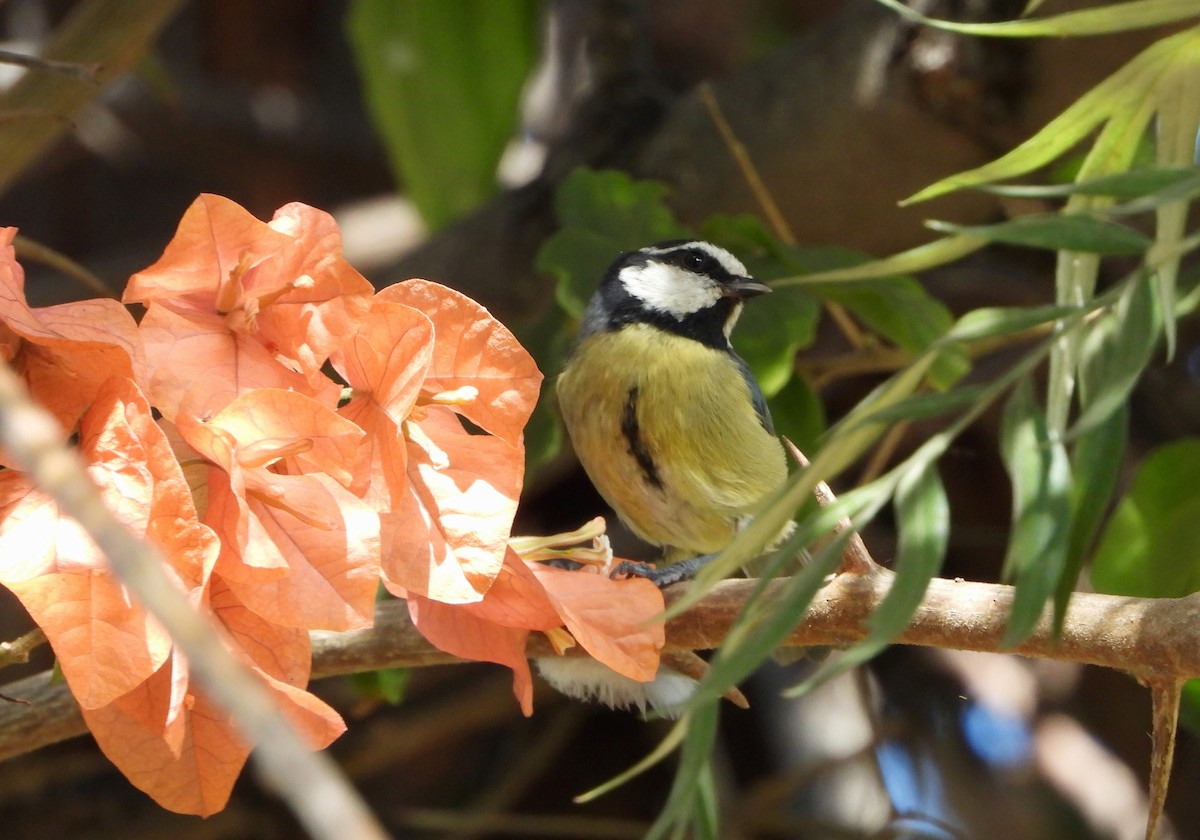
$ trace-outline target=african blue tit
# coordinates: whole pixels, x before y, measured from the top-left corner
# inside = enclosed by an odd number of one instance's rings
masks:
[[[770,292],[769,287],[750,278],[743,264],[727,251],[704,241],[672,241],[623,254],[609,268],[585,312],[578,343],[556,386],[562,415],[580,462],[604,499],[637,536],[662,549],[668,563],[721,551],[762,500],[786,480],[786,462],[763,396],[744,360],[735,353],[729,339],[747,297]]]
[[[765,400],[745,361],[733,349],[729,339],[747,297],[768,293],[771,289],[749,277],[743,264],[728,251],[703,241],[663,242],[619,256],[607,271],[585,312],[577,344],[556,385],[561,413],[579,459],[602,497],[638,537],[663,549],[667,575],[650,575],[661,585],[686,577],[669,572],[724,548],[765,499],[787,479],[785,453],[774,431]],[[612,706],[652,706],[661,711],[689,697],[695,681],[663,666],[652,683],[637,683],[588,659],[559,658],[538,660],[540,672],[562,692],[584,699],[596,698]]]

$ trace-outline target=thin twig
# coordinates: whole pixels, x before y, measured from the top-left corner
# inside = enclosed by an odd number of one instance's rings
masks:
[[[0,443],[24,472],[88,533],[127,588],[168,631],[186,657],[192,672],[211,700],[228,711],[246,739],[255,746],[254,755],[267,784],[282,796],[315,839],[354,838],[358,840],[384,840],[386,833],[326,755],[311,751],[278,708],[263,684],[230,653],[219,627],[191,607],[185,594],[170,580],[158,549],[138,539],[105,505],[97,487],[90,480],[76,452],[66,447],[59,424],[43,409],[32,402],[22,382],[6,364],[0,366]]]
[[[33,650],[46,643],[47,639],[43,631],[36,627],[13,641],[0,643],[0,668],[27,663]]]
[[[100,296],[119,299],[119,295],[101,279],[83,266],[62,253],[23,235],[18,234],[13,241],[17,256],[23,261],[34,261],[50,267],[77,281]]]
[[[858,532],[852,532],[844,550],[838,573],[871,574],[878,567]],[[835,503],[837,499],[830,487],[823,481],[819,481],[813,491],[818,504],[823,508]],[[810,464],[806,457],[796,445],[786,437],[781,437],[785,447],[801,468],[807,468]],[[835,533],[841,533],[847,530],[852,530],[852,524],[849,518],[842,518],[835,528]]]
[[[25,67],[32,70],[55,73],[84,81],[94,85],[98,84],[98,78],[103,69],[102,65],[95,63],[84,63],[68,62],[51,60],[3,49],[0,49],[0,63]]]
[[[796,238],[777,204],[767,188],[746,148],[737,137],[722,110],[709,83],[705,82],[698,87],[699,94],[717,130],[739,169],[760,208],[763,215],[779,240],[790,247],[797,244]],[[853,348],[860,349],[867,344],[863,334],[843,307],[833,301],[825,301],[825,307]]]

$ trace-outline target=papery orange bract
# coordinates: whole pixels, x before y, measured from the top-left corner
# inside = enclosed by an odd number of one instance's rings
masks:
[[[84,710],[85,720],[102,750],[133,784],[154,798],[161,806],[176,812],[208,816],[222,809],[250,751],[225,714],[188,686],[185,664],[176,655],[147,681],[100,709]],[[325,747],[344,731],[344,723],[334,710],[301,688],[307,681],[309,666],[307,633],[273,626],[245,608],[216,575],[212,581],[210,607],[216,619],[227,631],[275,696],[281,710],[315,750]]]
[[[150,360],[151,394],[164,415],[173,420],[191,386],[190,408],[200,416],[213,413],[234,397],[255,387],[291,387],[325,401],[337,394],[320,369],[330,352],[354,331],[356,321],[369,309],[372,286],[342,258],[340,234],[328,213],[295,202],[279,209],[270,224],[259,221],[234,202],[214,195],[201,195],[186,212],[175,235],[159,262],[130,278],[123,301],[145,303],[149,310],[143,322],[143,338]]]
[[[534,564],[534,572],[562,617],[567,628],[584,649],[596,659],[618,673],[641,682],[652,680],[658,668],[659,654],[665,640],[665,629],[661,621],[651,621],[665,609],[662,593],[652,582],[639,578],[615,580],[588,570],[570,571]]]
[[[66,431],[72,431],[85,408],[94,400],[101,385],[114,373],[139,380],[144,374],[145,360],[136,324],[127,310],[116,301],[104,299],[90,300],[34,309],[27,304],[24,293],[24,271],[15,260],[12,243],[16,228],[0,228],[0,331],[5,338],[0,344],[0,353],[25,380],[35,400],[53,414]]]
[[[563,622],[535,575],[514,551],[508,549],[498,577],[480,602],[466,604],[448,605],[412,594],[408,596],[409,613],[417,629],[435,647],[464,659],[497,663],[510,667],[514,673],[514,693],[525,715],[532,714],[532,685],[528,663],[524,652],[529,630],[543,631],[561,626]]]
[[[429,397],[467,387],[476,389],[478,394],[474,400],[455,406],[455,410],[480,427],[513,444],[518,442],[537,401],[543,377],[533,359],[512,334],[482,306],[460,292],[430,281],[414,279],[388,286],[376,295],[376,300],[401,303],[423,312],[435,324],[435,343],[432,361],[422,389]]]
[[[53,503],[31,487],[25,475],[6,470],[0,477],[0,582],[15,593],[49,638],[73,693],[85,709],[105,705],[151,676],[166,661],[171,643],[162,628],[131,600],[90,540],[75,522],[61,516]],[[162,431],[154,422],[147,404],[131,380],[113,377],[101,387],[96,401],[81,420],[79,451],[107,504],[125,524],[159,549],[178,583],[194,595],[202,590],[219,548],[214,534],[198,521],[188,488]]]
[[[521,486],[524,464],[523,449],[492,436],[468,434],[450,408],[426,406],[419,424],[410,419],[404,426],[407,441],[408,489],[391,513],[396,526],[389,555],[383,558],[382,573],[385,584],[447,603],[468,603],[481,600],[501,569]]]
[[[339,414],[358,425],[366,433],[365,448],[358,463],[359,471],[350,487],[385,518],[407,489],[407,460],[400,425],[408,416],[417,398],[432,354],[433,326],[424,315],[406,306],[376,302],[369,313],[360,321],[359,329],[346,344],[331,355],[331,363],[352,387],[352,399],[339,409]],[[390,549],[390,538],[386,536],[383,541],[385,556]],[[386,535],[395,526],[385,522],[383,526]]]
[[[477,662],[492,662],[512,669],[512,691],[526,716],[533,714],[533,684],[524,650],[530,630],[550,630],[564,624],[534,574],[515,551],[509,550],[504,556],[504,566],[484,598],[475,604],[447,605],[415,595],[408,595],[408,613],[417,629],[438,649]]]
[[[364,433],[358,427],[302,394],[262,388],[241,396],[205,424],[181,415],[177,431],[198,453],[216,466],[210,472],[206,520],[223,540],[218,568],[244,603],[260,615],[280,625],[313,629],[344,630],[370,626],[379,561],[379,517],[371,508],[343,487],[353,476],[353,467]],[[278,473],[285,463],[303,474]]]
[[[336,384],[327,379],[315,387],[299,372],[284,366],[254,337],[227,331],[219,315],[208,313],[178,313],[161,306],[152,306],[140,323],[140,334],[148,355],[148,392],[155,406],[170,420],[176,420],[182,409],[196,417],[211,417],[238,396],[259,388],[287,389],[303,393],[330,408],[335,407],[340,390]]]
[[[491,662],[509,667],[514,673],[514,693],[525,715],[532,715],[532,677],[524,649],[529,630],[499,625],[473,615],[462,605],[447,604],[410,593],[406,601],[412,622],[429,642],[439,649],[464,659]]]
[[[375,300],[369,313],[360,320],[358,329],[345,344],[331,353],[331,364],[353,388],[352,402],[365,400],[376,404],[398,424],[407,418],[419,395],[433,357],[434,343],[434,326],[425,315],[407,306]]]

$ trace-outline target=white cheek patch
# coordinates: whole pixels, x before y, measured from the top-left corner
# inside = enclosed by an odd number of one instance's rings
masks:
[[[620,271],[618,278],[628,293],[640,300],[649,308],[669,314],[680,320],[689,315],[714,305],[721,297],[721,290],[712,280],[664,263],[651,262],[645,265],[628,266]]]

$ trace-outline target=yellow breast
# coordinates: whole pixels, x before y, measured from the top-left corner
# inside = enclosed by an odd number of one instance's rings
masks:
[[[786,461],[780,442],[763,427],[753,407],[748,386],[733,358],[727,353],[647,325],[630,325],[618,331],[594,334],[581,344],[557,384],[563,417],[581,463],[603,497],[636,534],[652,544],[674,550],[675,559],[718,551],[731,540],[740,519],[753,512],[758,503],[786,479]]]

